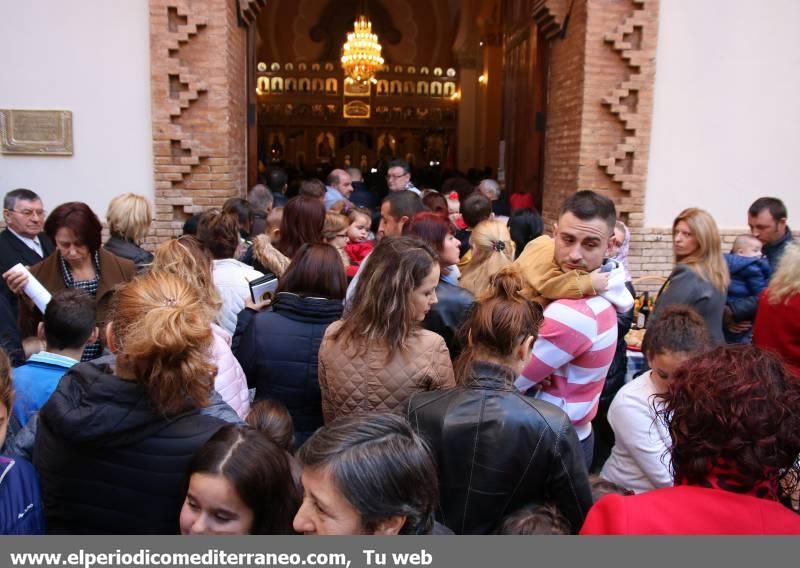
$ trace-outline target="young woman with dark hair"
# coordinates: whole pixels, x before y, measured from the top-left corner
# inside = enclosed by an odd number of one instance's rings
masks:
[[[303,245],[323,242],[323,231],[326,213],[324,205],[316,198],[304,195],[300,195],[289,200],[284,208],[279,232],[280,236],[278,242],[272,242],[267,235],[260,235],[254,240],[252,249],[255,268],[272,273],[278,277],[282,276],[298,249]]]
[[[116,356],[115,369],[105,365],[77,365],[69,370],[40,412],[33,456],[41,483],[48,529],[51,533],[168,534],[175,532],[183,493],[183,476],[192,454],[226,423],[200,413],[209,404],[216,368],[209,356],[213,336],[207,310],[197,289],[177,275],[150,272],[134,280],[116,293],[113,317],[106,330],[109,348]]]
[[[599,500],[589,513],[582,530],[586,535],[607,534],[800,534],[800,516],[783,504],[796,495],[800,481],[800,436],[800,380],[789,372],[777,356],[749,345],[716,347],[684,364],[672,375],[657,415],[671,436],[671,455],[675,486],[631,496],[608,495]]]
[[[650,366],[649,370],[621,388],[614,398],[608,410],[607,418],[614,435],[615,443],[600,475],[607,480],[638,493],[674,484],[670,467],[670,435],[657,418],[657,413],[663,404],[659,396],[667,391],[672,375],[683,362],[711,347],[711,341],[703,319],[693,310],[686,306],[677,305],[666,308],[660,319],[648,326],[642,348]]]
[[[249,387],[256,389],[256,400],[268,398],[278,400],[287,406],[295,424],[297,445],[301,444],[323,423],[320,388],[317,375],[318,354],[322,338],[329,325],[341,317],[347,284],[343,264],[337,250],[329,244],[303,244],[281,279],[271,306],[260,314],[249,308],[240,313],[234,352],[243,367]]]
[[[229,425],[219,430],[192,458],[188,468],[188,485],[184,502],[180,512],[180,534],[274,535],[293,534],[292,521],[302,499],[293,480],[287,454],[263,432],[249,427]]]
[[[435,289],[439,281],[440,267],[436,253],[427,243],[415,237],[384,237],[370,256],[360,275],[350,309],[345,318],[329,327],[320,349],[319,375],[325,421],[330,421],[339,416],[361,411],[392,410],[399,407],[416,391],[438,389],[454,385],[453,372],[448,350],[442,337],[420,326],[437,298]]]
[[[415,215],[410,222],[408,234],[419,237],[428,243],[439,254],[440,278],[436,288],[437,302],[433,306],[423,322],[423,327],[440,335],[444,338],[452,358],[455,359],[462,349],[457,336],[458,329],[468,317],[475,300],[472,294],[459,286],[459,270],[457,265],[459,260],[459,242],[454,235],[454,228],[447,217],[431,212],[423,212]]]
[[[580,443],[568,416],[555,406],[523,395],[512,384],[530,357],[530,351],[542,321],[541,308],[523,297],[524,280],[514,267],[509,267],[492,276],[490,290],[477,303],[462,332],[469,342],[456,363],[457,388],[443,391],[413,394],[406,407],[411,426],[429,442],[438,463],[441,521],[457,534],[487,534],[496,529],[507,515],[531,502],[551,501],[566,515],[572,527],[578,529],[592,503],[591,491]]]
[[[61,205],[51,212],[44,225],[45,231],[56,245],[56,252],[30,268],[30,272],[51,294],[64,289],[80,289],[95,297],[97,308],[97,325],[101,333],[100,340],[84,349],[81,361],[91,360],[101,355],[104,338],[103,331],[108,320],[111,303],[116,285],[130,281],[136,275],[136,267],[131,261],[114,255],[101,247],[102,224],[87,204],[79,202],[69,202]],[[42,320],[42,314],[22,292],[29,279],[25,272],[8,272],[5,276],[9,289],[20,296],[18,321],[22,339],[35,336],[38,325]]]

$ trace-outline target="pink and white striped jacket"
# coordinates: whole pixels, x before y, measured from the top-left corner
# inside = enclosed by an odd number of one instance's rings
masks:
[[[607,299],[599,296],[580,299],[562,299],[549,304],[544,311],[544,321],[533,347],[532,358],[514,384],[523,392],[549,377],[552,384],[537,392],[536,398],[552,403],[566,412],[574,425],[579,438],[583,440],[591,434],[591,421],[596,415],[601,392],[616,349],[617,337],[617,310]]]

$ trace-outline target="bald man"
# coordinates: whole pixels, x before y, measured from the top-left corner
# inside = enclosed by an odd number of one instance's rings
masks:
[[[324,202],[326,209],[330,209],[337,201],[348,199],[353,191],[352,179],[350,175],[347,171],[340,169],[334,169],[328,176],[326,182],[327,187]]]

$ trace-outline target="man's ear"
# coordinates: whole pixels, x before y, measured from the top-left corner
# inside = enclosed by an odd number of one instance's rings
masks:
[[[558,226],[557,222],[555,222],[553,223],[552,232],[552,238],[557,238],[558,232]]]
[[[116,337],[113,330],[113,322],[111,321],[106,324],[105,329],[105,341],[107,348],[108,346],[109,351],[116,354],[118,350],[117,338]],[[97,330],[97,328],[94,329]]]
[[[400,532],[406,521],[406,516],[402,515],[390,517],[380,522],[376,528],[373,534],[377,535],[390,536],[398,535]]]
[[[41,340],[46,342],[44,322],[43,324],[43,322],[39,322],[37,327],[37,331],[36,336]]]
[[[521,361],[526,362],[531,358],[532,346],[535,340],[534,336],[529,336],[519,345],[517,352],[517,356]]]
[[[99,330],[97,326],[95,326],[85,344],[90,345],[94,343],[98,340],[99,334]]]
[[[398,224],[400,225],[402,231],[410,220],[410,218],[411,217],[403,215],[405,216],[401,216],[398,220]]]

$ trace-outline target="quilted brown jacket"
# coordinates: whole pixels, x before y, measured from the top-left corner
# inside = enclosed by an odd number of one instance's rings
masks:
[[[407,349],[398,353],[387,362],[387,351],[385,347],[371,346],[366,352],[355,355],[349,349],[345,351],[342,339],[333,340],[331,336],[341,329],[341,319],[328,327],[319,352],[319,381],[322,393],[322,409],[326,424],[338,417],[358,412],[373,411],[393,411],[404,406],[413,393],[455,387],[455,380],[449,353],[443,338],[435,333],[419,328],[409,340]]]

